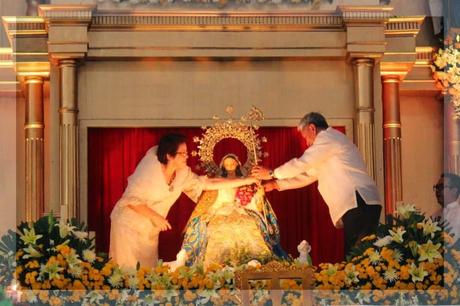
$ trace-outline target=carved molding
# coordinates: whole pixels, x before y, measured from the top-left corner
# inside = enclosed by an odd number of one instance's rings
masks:
[[[418,66],[429,66],[432,64],[433,60],[433,55],[436,51],[435,48],[431,47],[416,47],[416,61],[415,65]]]
[[[10,40],[10,44],[12,38],[17,36],[24,35],[24,36],[31,35],[48,35],[45,26],[45,20],[40,17],[24,17],[6,16],[2,17],[5,30]]]
[[[217,12],[213,13],[166,13],[162,12],[136,13],[129,15],[106,11],[93,17],[91,25],[92,30],[112,28],[120,28],[131,29],[129,28],[160,30],[176,29],[180,28],[186,30],[224,29],[230,30],[235,28],[257,30],[257,29],[272,30],[286,29],[293,30],[297,29],[302,30],[313,28],[342,28],[343,21],[341,16],[326,14],[296,13],[267,13],[231,12],[221,13]]]
[[[402,17],[390,18],[386,24],[385,35],[388,36],[407,36],[405,35],[414,36],[419,33],[422,22],[423,23],[425,16],[412,16],[410,17]]]
[[[393,9],[392,7],[382,6],[339,6],[339,9],[342,13],[343,19],[345,23],[382,23],[386,21],[390,18],[390,13]]]
[[[46,21],[52,23],[56,22],[58,23],[62,22],[66,23],[71,22],[78,22],[89,23],[91,20],[94,11],[96,7],[95,5],[39,5],[39,16],[43,17]]]

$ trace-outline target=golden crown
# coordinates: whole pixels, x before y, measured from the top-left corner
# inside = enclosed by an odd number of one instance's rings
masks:
[[[268,142],[265,137],[260,138],[256,132],[260,127],[254,123],[264,119],[262,111],[253,106],[249,112],[238,120],[233,119],[234,108],[230,104],[225,111],[228,115],[228,119],[222,121],[219,117],[214,116],[215,123],[210,127],[203,126],[204,133],[202,137],[194,137],[193,141],[197,144],[198,151],[192,151],[192,156],[198,156],[200,160],[199,167],[205,171],[210,176],[214,176],[218,175],[220,170],[214,159],[214,147],[221,141],[228,138],[239,140],[245,147],[247,151],[247,157],[246,161],[242,167],[244,172],[249,173],[251,168],[256,165],[262,157],[268,156],[268,153],[262,151],[262,142]]]

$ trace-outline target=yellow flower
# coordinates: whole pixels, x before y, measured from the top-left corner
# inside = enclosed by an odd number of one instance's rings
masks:
[[[414,282],[423,281],[423,279],[429,274],[423,268],[422,266],[418,267],[413,263],[412,263],[409,269],[409,272],[412,277],[412,281]]]
[[[435,258],[441,259],[442,257],[438,250],[440,248],[441,244],[439,243],[435,245],[433,244],[431,240],[429,240],[426,244],[420,245],[418,247],[418,252],[420,256],[418,261],[423,261],[427,260],[432,263]]]
[[[422,222],[417,224],[417,228],[422,228],[423,230],[423,234],[428,236],[429,235],[433,238],[436,232],[440,231],[442,229],[438,226],[438,223],[433,221],[431,218],[427,218]]]
[[[87,262],[92,263],[96,260],[96,255],[94,251],[90,250],[84,250],[83,253],[83,257]]]
[[[33,226],[32,226],[29,231],[27,228],[24,228],[23,233],[19,232],[20,238],[26,245],[36,245],[37,240],[43,237],[43,235],[37,235]]]
[[[391,230],[389,230],[389,232],[391,236],[392,240],[398,243],[403,243],[404,241],[403,237],[406,232],[403,227],[399,226],[401,227],[396,228],[396,230],[395,231]]]

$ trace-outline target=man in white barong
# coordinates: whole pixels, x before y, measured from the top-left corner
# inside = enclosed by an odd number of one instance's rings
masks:
[[[330,127],[325,119],[321,114],[313,112],[304,116],[300,122],[298,128],[309,147],[300,158],[294,158],[273,170],[260,166],[254,167],[251,174],[258,178],[270,181],[264,185],[267,192],[276,189],[280,191],[304,187],[318,180],[318,189],[328,207],[333,224],[338,228],[344,227],[345,239],[345,256],[351,248],[363,237],[372,233],[378,225],[381,209],[381,203],[376,185],[372,178],[368,175],[364,161],[357,147],[342,133]]]

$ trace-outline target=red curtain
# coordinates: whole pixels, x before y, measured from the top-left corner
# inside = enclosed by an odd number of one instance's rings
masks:
[[[110,232],[110,214],[116,202],[120,199],[127,184],[127,179],[133,172],[137,164],[149,148],[158,143],[159,137],[165,133],[175,131],[183,134],[190,140],[187,144],[189,152],[197,149],[192,140],[194,136],[201,136],[202,132],[200,128],[183,127],[185,128],[89,128],[88,133],[88,225],[90,230],[96,232],[96,247],[98,251],[108,252]],[[297,245],[305,238],[312,246],[311,254],[314,264],[325,262],[336,262],[343,259],[343,232],[334,228],[327,207],[317,189],[317,185],[313,184],[304,188],[281,192],[273,191],[267,195],[278,218],[281,235],[281,243],[285,250],[294,257],[298,256]],[[261,164],[272,168],[278,166],[291,158],[300,156],[306,148],[305,142],[295,128],[281,127],[265,127],[259,129],[259,135],[267,138],[268,142],[264,144],[264,150],[270,154]],[[159,256],[166,261],[174,260],[182,242],[182,232],[195,204],[183,194],[170,210],[167,218],[174,229],[160,233]],[[222,145],[216,146],[215,154],[218,159],[226,153],[241,153],[241,146],[233,140]],[[196,168],[198,161],[196,157],[190,156],[188,163],[194,171],[201,173]],[[335,127],[343,132],[344,127]],[[241,159],[247,158],[239,154]]]

